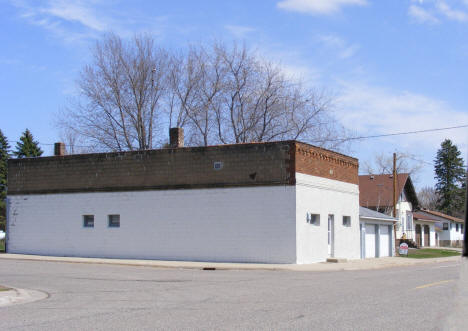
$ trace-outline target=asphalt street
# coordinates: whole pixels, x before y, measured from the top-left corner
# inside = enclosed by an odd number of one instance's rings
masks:
[[[436,263],[424,265],[372,270],[320,272],[276,271],[258,271],[165,269],[161,268],[31,261],[1,260],[0,265],[0,285],[39,290],[48,293],[47,299],[26,304],[0,308],[0,330],[203,330],[285,330],[289,329],[314,330],[437,330],[442,328],[453,307],[459,272],[459,262]]]

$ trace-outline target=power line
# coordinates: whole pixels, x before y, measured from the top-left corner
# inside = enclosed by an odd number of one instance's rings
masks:
[[[386,137],[403,135],[416,134],[431,132],[448,130],[464,128],[468,128],[468,124],[463,125],[455,126],[450,127],[438,128],[419,130],[399,132],[384,134],[364,136],[350,137],[345,138],[329,139],[310,141],[312,143],[341,142],[339,141],[345,142],[345,141],[369,139]],[[87,148],[92,147],[96,147],[89,145],[74,145],[74,147]],[[41,145],[48,146],[53,146],[55,143],[40,143]],[[16,143],[19,141],[12,141],[12,143]],[[429,163],[424,161],[422,162]]]
[[[466,128],[468,127],[468,124],[464,125],[450,127],[419,130],[413,131],[400,132],[385,134],[376,135],[364,136],[352,137],[335,139],[331,139],[312,141],[317,143],[320,142],[333,142],[355,140],[360,140],[385,137],[403,135],[415,134],[424,133],[438,131],[449,130],[453,129]]]

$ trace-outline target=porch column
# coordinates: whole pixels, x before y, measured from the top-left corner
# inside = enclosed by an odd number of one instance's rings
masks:
[[[421,224],[421,245],[422,247],[425,246],[424,237],[425,231],[424,233],[424,228],[425,228],[423,224]]]

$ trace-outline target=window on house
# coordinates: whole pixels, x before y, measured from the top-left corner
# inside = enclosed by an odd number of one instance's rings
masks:
[[[459,225],[457,222],[456,227],[456,232],[460,231],[459,230]]]
[[[449,229],[448,224],[449,223],[443,223],[443,230],[448,230]]]
[[[461,232],[463,232],[463,224],[460,225],[461,229]]]
[[[83,215],[83,227],[88,227],[93,228],[94,226],[94,215]]]
[[[307,222],[310,224],[316,225],[320,225],[320,215],[318,214],[314,214],[308,213],[307,216]]]
[[[120,227],[120,215],[108,215],[108,226],[111,227]]]
[[[347,226],[347,227],[351,226],[351,217],[349,216],[343,216],[343,226]]]
[[[411,212],[407,212],[406,218],[407,216],[406,228],[407,230],[411,230],[412,228],[412,214]]]

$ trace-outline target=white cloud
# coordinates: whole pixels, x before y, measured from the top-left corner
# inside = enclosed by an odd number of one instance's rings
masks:
[[[167,18],[159,16],[152,16],[133,10],[121,11],[114,1],[102,0],[79,0],[75,1],[59,0],[46,0],[42,1],[22,0],[12,0],[11,2],[20,12],[19,17],[23,19],[30,24],[41,27],[55,35],[56,37],[68,42],[74,42],[81,40],[98,37],[100,33],[107,31],[112,31],[124,37],[130,37],[136,32],[142,31],[151,32],[157,35],[161,35],[163,27],[165,28]]]
[[[452,8],[443,1],[438,1],[440,2],[437,2],[436,6],[440,13],[447,17],[448,19],[457,21],[461,22],[465,22],[468,21],[468,14],[461,10],[457,10]]]
[[[235,38],[240,39],[244,39],[247,35],[255,30],[254,28],[246,26],[234,25],[225,25],[225,27]]]
[[[359,49],[359,45],[355,44],[350,44],[341,38],[335,35],[322,35],[317,38],[325,45],[325,46],[332,49],[336,52],[338,57],[342,59],[346,59],[354,56]]]
[[[421,7],[414,5],[410,5],[408,12],[409,15],[418,22],[421,23],[429,23],[434,24],[439,22],[439,21],[435,16],[425,9]]]
[[[104,31],[108,29],[108,27],[104,20],[96,12],[94,8],[93,10],[92,4],[80,1],[74,3],[70,1],[55,0],[49,2],[48,6],[39,10],[40,12],[66,21],[77,22],[92,30],[99,31]]]
[[[370,86],[366,84],[358,84],[354,82],[342,82],[342,92],[337,101],[338,111],[342,124],[350,129],[355,130],[361,135],[380,134],[420,130],[468,124],[468,112],[452,109],[446,102],[423,95],[404,91],[394,91],[383,88]],[[468,136],[468,130],[460,129],[447,131],[433,132],[426,134],[420,134],[391,137],[393,141],[397,142],[399,146],[413,150],[437,147],[444,138],[448,137],[461,146],[467,146]]]
[[[312,14],[332,14],[340,11],[342,7],[347,6],[355,5],[362,6],[367,4],[367,0],[283,0],[277,3],[277,7],[281,9],[298,12]]]
[[[453,1],[449,4],[444,0],[434,0],[430,1],[416,0],[412,0],[408,10],[408,14],[411,18],[420,23],[431,23],[429,24],[439,23],[442,19],[446,19],[459,22],[468,22],[468,13],[465,8],[468,6],[468,0],[461,0]],[[418,3],[420,5],[415,5],[414,3]]]

